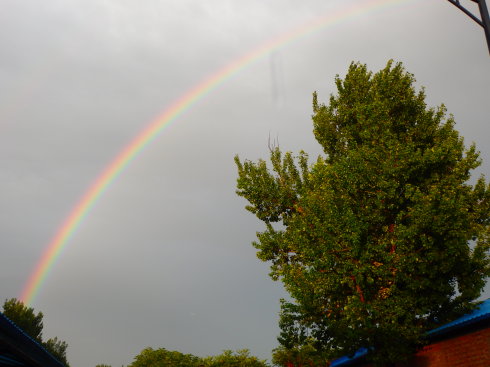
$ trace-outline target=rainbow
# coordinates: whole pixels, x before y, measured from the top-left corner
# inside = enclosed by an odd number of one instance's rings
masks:
[[[228,79],[259,59],[277,49],[326,27],[335,25],[343,21],[374,12],[390,6],[399,5],[414,0],[359,0],[359,4],[347,6],[334,12],[319,17],[266,42],[250,52],[235,60],[213,74],[205,78],[178,99],[157,118],[142,130],[116,157],[103,171],[78,202],[56,233],[41,256],[23,289],[20,298],[26,305],[31,305],[52,268],[62,251],[81,223],[110,185],[147,145],[156,139],[166,126],[168,126],[182,114]]]

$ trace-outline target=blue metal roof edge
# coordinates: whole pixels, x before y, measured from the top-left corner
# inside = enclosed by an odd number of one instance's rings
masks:
[[[0,355],[0,364],[4,365],[17,366],[25,366],[24,364],[12,358],[10,358],[4,355]]]
[[[356,352],[352,357],[344,356],[334,360],[331,362],[330,367],[334,367],[347,366],[353,363],[359,359],[367,355],[369,349],[365,348],[361,348],[356,351]]]
[[[472,313],[466,314],[455,320],[430,331],[426,334],[429,336],[433,336],[440,335],[455,329],[470,325],[475,323],[486,319],[490,319],[490,298],[481,303]]]
[[[490,298],[481,303],[474,311],[461,317],[438,328],[431,330],[426,334],[429,336],[441,335],[452,330],[453,330],[476,323],[483,320],[490,319]],[[352,357],[344,356],[334,360],[331,362],[330,367],[339,367],[348,366],[356,362],[361,358],[366,356],[368,352],[368,348],[360,348]]]
[[[15,330],[20,333],[24,337],[28,339],[35,344],[48,355],[61,366],[65,367],[63,363],[61,362],[55,357],[40,343],[29,335],[22,329],[18,326],[11,320],[1,312],[0,313],[0,320],[3,320],[2,319],[10,325]]]
[[[11,320],[1,312],[0,313],[0,318],[2,318],[6,321],[14,328],[26,337],[43,349],[45,349],[37,340],[33,338],[22,329],[18,326]]]

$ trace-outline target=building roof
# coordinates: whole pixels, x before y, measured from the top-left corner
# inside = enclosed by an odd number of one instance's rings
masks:
[[[344,356],[334,360],[331,362],[330,367],[333,367],[348,366],[353,364],[358,360],[367,355],[369,349],[365,348],[361,348],[356,351],[356,352],[353,357]]]
[[[487,299],[480,304],[477,309],[470,313],[462,316],[454,321],[450,322],[428,332],[427,335],[431,337],[443,335],[451,331],[455,330],[490,319],[490,299]],[[354,364],[367,355],[369,349],[365,348],[360,348],[352,357],[344,356],[332,361],[330,367],[346,367]]]
[[[464,327],[490,318],[490,299],[486,299],[488,300],[483,301],[476,310],[442,326],[432,330],[427,333],[430,336],[435,336],[442,335],[450,331]]]
[[[27,334],[4,315],[0,311],[0,367],[66,367],[53,356],[39,343]]]

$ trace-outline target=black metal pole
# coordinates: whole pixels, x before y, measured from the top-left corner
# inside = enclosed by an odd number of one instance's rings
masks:
[[[486,2],[486,0],[478,0],[478,4],[481,16],[481,21],[482,21],[486,39],[489,52],[490,54],[490,19],[488,10]]]
[[[490,19],[487,5],[485,0],[471,0],[472,2],[477,3],[479,8],[480,14],[480,19],[462,5],[459,0],[447,0],[467,15],[474,21],[484,29],[486,39],[489,52],[490,54]]]

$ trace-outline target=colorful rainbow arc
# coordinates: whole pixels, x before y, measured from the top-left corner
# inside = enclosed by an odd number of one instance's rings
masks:
[[[206,78],[183,95],[160,116],[150,124],[133,140],[119,154],[102,173],[79,201],[47,247],[30,276],[24,288],[20,298],[26,305],[30,305],[38,293],[50,270],[65,246],[98,199],[144,147],[151,143],[169,124],[222,83],[255,61],[275,50],[316,31],[349,19],[392,5],[405,3],[414,0],[366,0],[360,4],[351,6],[321,17],[281,35],[263,44],[259,47],[232,62],[214,74]]]

